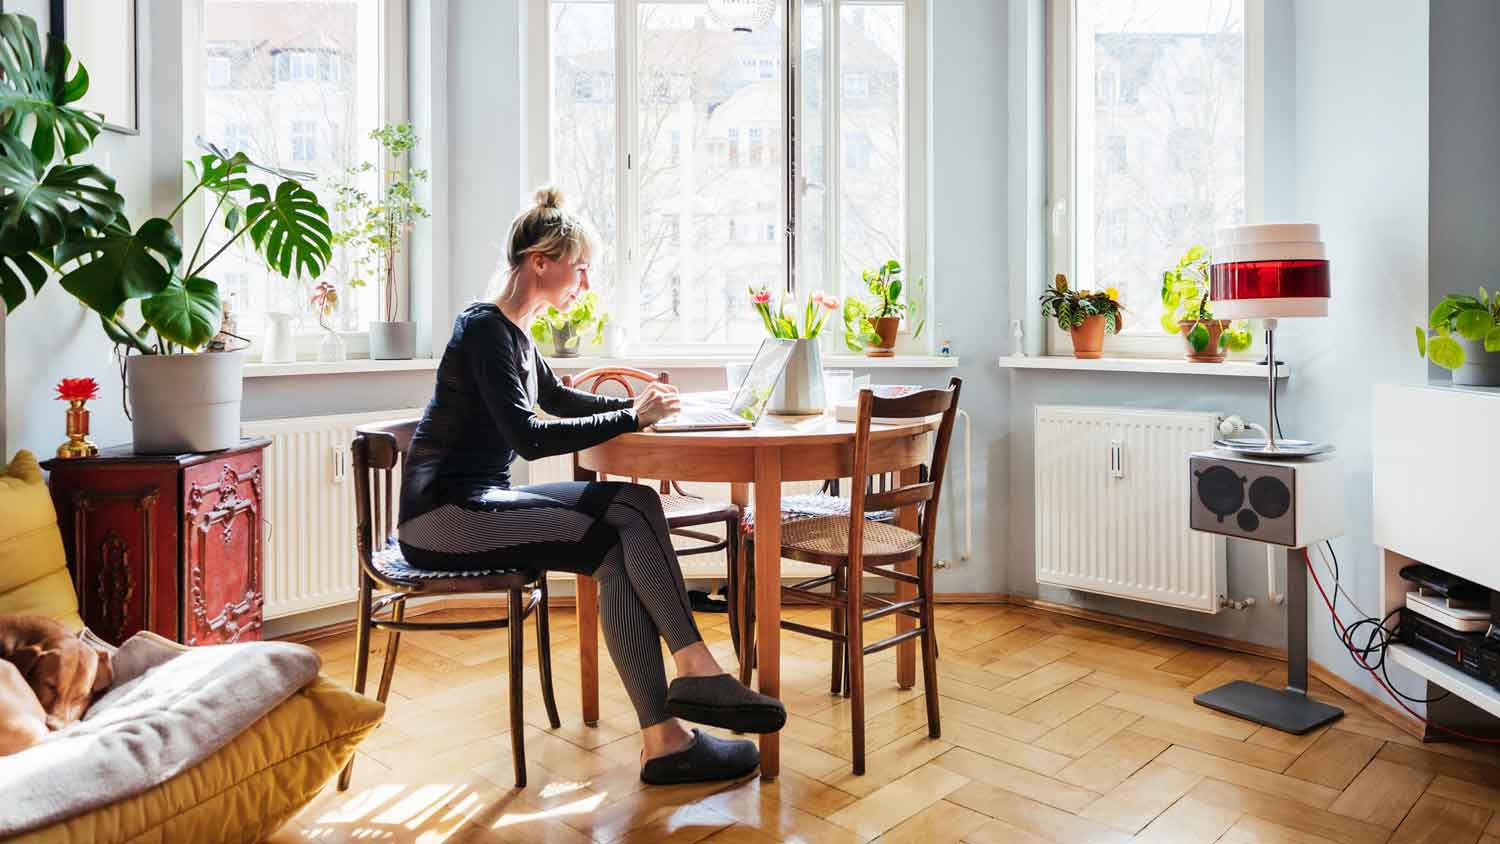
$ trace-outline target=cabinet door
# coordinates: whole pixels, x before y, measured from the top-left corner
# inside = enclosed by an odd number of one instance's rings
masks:
[[[221,644],[260,639],[264,598],[261,575],[261,548],[260,527],[263,479],[259,449],[186,467],[183,479],[183,643],[190,645]]]

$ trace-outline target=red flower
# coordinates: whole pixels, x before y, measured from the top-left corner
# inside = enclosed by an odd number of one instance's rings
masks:
[[[63,378],[56,387],[57,393],[56,399],[68,401],[79,400],[92,400],[98,396],[98,386],[94,378]]]

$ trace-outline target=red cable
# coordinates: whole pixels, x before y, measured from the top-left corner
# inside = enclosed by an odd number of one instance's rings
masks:
[[[1483,738],[1468,735],[1457,730],[1430,721],[1415,711],[1390,688],[1376,670],[1365,662],[1363,655],[1349,647],[1349,652],[1360,666],[1370,673],[1372,677],[1402,709],[1428,726],[1461,739],[1486,744],[1500,744],[1500,740]],[[1323,587],[1311,562],[1310,555],[1303,549],[1304,560],[1323,601],[1328,608],[1344,641],[1347,641],[1346,627],[1338,616]]]

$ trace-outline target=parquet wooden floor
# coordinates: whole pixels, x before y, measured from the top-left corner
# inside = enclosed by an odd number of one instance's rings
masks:
[[[1223,842],[1227,844],[1424,842],[1500,844],[1500,751],[1480,746],[1421,743],[1320,683],[1313,693],[1346,709],[1345,718],[1311,735],[1293,737],[1196,707],[1192,695],[1230,680],[1285,677],[1280,663],[1017,607],[948,605],[939,608],[943,738],[927,738],[920,690],[897,691],[892,650],[868,661],[868,775],[850,774],[846,702],[829,694],[827,643],[784,633],[783,685],[791,717],[783,734],[783,777],[707,787],[645,788],[638,782],[636,723],[609,663],[602,667],[602,711],[611,714],[594,730],[580,725],[574,616],[555,612],[553,653],[563,728],[547,730],[532,650],[527,653],[528,789],[514,790],[506,718],[504,632],[406,634],[385,722],[360,748],[353,787],[341,795],[331,785],[272,842],[734,842],[1008,842]],[[352,683],[353,636],[315,641],[331,677]],[[724,616],[699,616],[700,626],[726,668],[733,662]],[[827,611],[793,608],[788,616],[821,624]],[[371,669],[377,671],[384,637],[378,634]]]

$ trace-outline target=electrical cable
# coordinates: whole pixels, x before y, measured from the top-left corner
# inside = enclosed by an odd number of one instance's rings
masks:
[[[1406,696],[1397,693],[1385,679],[1359,655],[1357,649],[1351,649],[1350,653],[1354,656],[1359,665],[1369,671],[1372,677],[1396,702],[1401,708],[1427,726],[1461,739],[1486,744],[1500,745],[1500,739],[1479,738],[1430,721],[1413,709],[1403,700]],[[1348,630],[1333,610],[1333,606],[1313,565],[1310,556],[1305,556],[1306,564],[1310,575],[1325,605],[1329,609],[1336,627],[1340,632],[1341,638],[1348,635]],[[1382,668],[1383,666],[1383,647],[1382,649]],[[1385,630],[1381,622],[1381,629]],[[1389,631],[1384,635],[1389,636]]]

